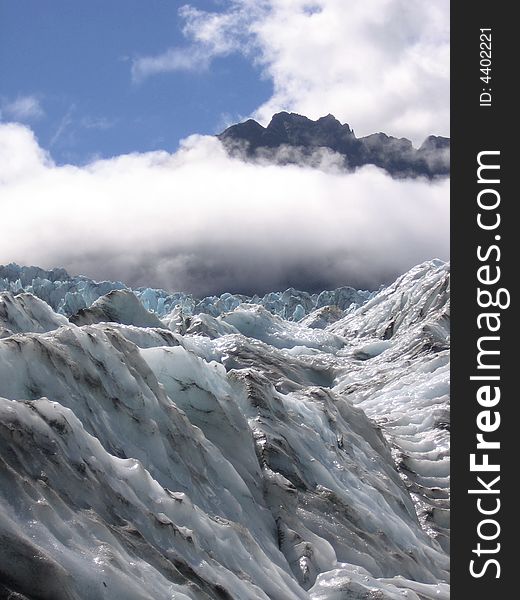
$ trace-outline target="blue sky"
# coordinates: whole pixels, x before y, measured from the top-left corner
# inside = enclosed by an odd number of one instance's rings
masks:
[[[425,259],[449,257],[449,182],[396,181],[374,168],[340,176],[327,169],[288,168],[244,163],[229,157],[213,134],[239,119],[252,117],[265,124],[281,109],[316,118],[331,113],[361,136],[378,132],[407,137],[418,147],[429,134],[449,135],[449,0],[194,0],[189,4],[165,0],[0,0],[0,210],[9,226],[0,238],[0,262],[65,268],[71,273],[205,295],[223,291],[262,292],[294,286],[309,290],[345,284],[376,287]]]
[[[351,125],[359,136],[379,131],[410,138],[418,146],[428,134],[449,135],[449,0],[406,2],[402,0],[229,0],[193,0],[190,4],[168,0],[0,0],[0,120],[21,122],[32,129],[41,145],[57,163],[85,164],[97,158],[160,149],[174,152],[180,140],[193,133],[215,134],[231,123],[251,116],[266,124],[274,113],[286,109],[314,118],[330,113]]]
[[[235,53],[213,60],[209,69],[170,72],[135,83],[132,78],[132,61],[141,56],[157,55],[172,47],[186,47],[187,41],[182,33],[183,22],[178,13],[181,3],[168,0],[89,0],[85,2],[66,0],[0,0],[0,99],[4,107],[4,120],[9,119],[9,107],[34,130],[42,146],[49,150],[57,162],[83,163],[96,156],[107,157],[129,152],[161,149],[176,150],[179,139],[193,133],[213,134],[221,130],[229,123],[249,114],[272,94],[272,82],[260,74],[259,68],[241,54]],[[223,4],[207,0],[191,3],[195,8],[220,11]],[[16,110],[16,100],[31,98],[38,104],[21,112]]]

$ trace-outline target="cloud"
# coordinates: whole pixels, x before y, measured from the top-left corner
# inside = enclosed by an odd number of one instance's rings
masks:
[[[207,69],[210,62],[210,57],[203,52],[200,48],[193,47],[187,48],[172,48],[161,54],[154,56],[139,57],[132,62],[132,78],[134,82],[138,83],[151,76],[160,73],[178,71],[198,71]]]
[[[248,28],[251,16],[233,10],[228,13],[212,13],[201,11],[186,4],[179,9],[179,15],[184,21],[183,34],[191,42],[183,47],[173,47],[157,55],[151,56],[142,56],[132,60],[132,79],[138,83],[151,76],[162,73],[180,71],[194,71],[199,72],[207,69],[214,58],[228,55],[235,52],[247,53],[249,47],[248,36]]]
[[[34,120],[43,117],[45,113],[38,99],[34,96],[30,95],[18,96],[15,100],[3,99],[0,102],[1,116],[6,119],[24,122]]]
[[[64,135],[68,130],[70,139],[74,137],[71,127],[74,122],[73,115],[76,110],[75,104],[71,104],[65,113],[60,120],[56,129],[51,138],[49,142],[49,149],[56,145],[57,142],[63,138]]]
[[[226,291],[259,293],[291,286],[310,290],[349,284],[364,287],[377,287],[418,262],[434,257],[447,258],[449,249],[449,182],[395,181],[373,166],[348,174],[305,167],[245,163],[227,156],[216,138],[193,136],[184,141],[177,153],[156,152],[126,155],[81,166],[56,166],[38,144],[31,130],[18,124],[0,125],[0,207],[5,228],[0,237],[0,264],[13,261],[47,267],[63,266],[75,274],[122,280],[134,286],[142,285],[189,291],[199,295]]]
[[[116,125],[118,119],[111,119],[104,117],[99,117],[86,115],[80,119],[80,126],[86,129],[92,130],[105,131],[110,129]]]
[[[265,122],[273,113],[285,108],[315,118],[323,115],[324,107],[343,121],[351,123],[359,136],[382,130],[394,135],[407,137],[419,144],[429,133],[449,135],[449,1],[430,2],[426,0],[372,0],[368,2],[337,0],[323,0],[314,3],[316,11],[305,10],[309,2],[273,0],[271,10],[255,28],[264,67],[273,80],[275,90],[271,99],[258,109],[257,114]]]
[[[188,50],[173,49],[159,57],[142,59],[137,70],[147,75],[181,68],[207,66],[213,58],[240,51],[263,69],[264,75],[272,80],[274,89],[272,96],[253,115],[265,124],[279,110],[288,110],[316,118],[330,112],[342,121],[350,123],[360,136],[380,131],[410,138],[419,145],[428,134],[449,135],[449,0],[430,1],[426,0],[372,0],[366,3],[353,0],[232,0],[224,12],[205,12],[186,5],[179,12],[185,23],[183,30],[189,44]]]

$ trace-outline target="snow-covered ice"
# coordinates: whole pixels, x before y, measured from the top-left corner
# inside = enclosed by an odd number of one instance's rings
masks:
[[[12,265],[0,268],[0,379],[0,592],[18,592],[21,598],[138,600],[151,599],[316,600],[449,600],[449,265],[436,260],[419,265],[376,294],[346,289],[312,295],[294,290],[253,298],[228,294],[202,300],[152,289],[131,290],[122,284],[72,278],[62,270],[49,271]]]

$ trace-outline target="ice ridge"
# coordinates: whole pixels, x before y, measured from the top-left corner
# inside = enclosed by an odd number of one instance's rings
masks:
[[[345,292],[329,292],[313,297],[295,292],[268,295],[257,303],[228,294],[213,299],[214,310],[163,304],[163,311],[149,309],[164,296],[107,282],[99,284],[59,272],[8,265],[0,274],[5,290],[0,299],[0,597],[64,600],[327,600],[376,598],[380,600],[449,600],[449,265],[437,260],[419,265],[357,306]],[[297,305],[306,313],[299,321],[293,318]]]

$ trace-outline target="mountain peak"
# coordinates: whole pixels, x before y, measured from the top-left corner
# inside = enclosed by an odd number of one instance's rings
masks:
[[[335,116],[330,113],[320,118],[316,121],[316,122],[322,125],[326,125],[344,127],[349,125],[345,124],[341,124],[341,123]]]
[[[370,164],[382,168],[394,177],[412,177],[425,176],[431,178],[449,175],[449,138],[430,135],[418,150],[414,148],[410,140],[403,138],[396,138],[380,132],[358,139],[349,125],[341,123],[335,116],[330,113],[314,121],[300,114],[283,111],[273,115],[266,128],[253,119],[231,126],[217,136],[231,155],[247,160],[261,159],[277,164],[291,163],[313,165],[320,161],[313,160],[317,152],[326,149],[338,155],[346,172]]]
[[[297,113],[291,113],[284,111],[282,111],[273,115],[268,127],[273,126],[279,123],[288,123],[307,122],[311,121],[305,116],[301,115]]]

